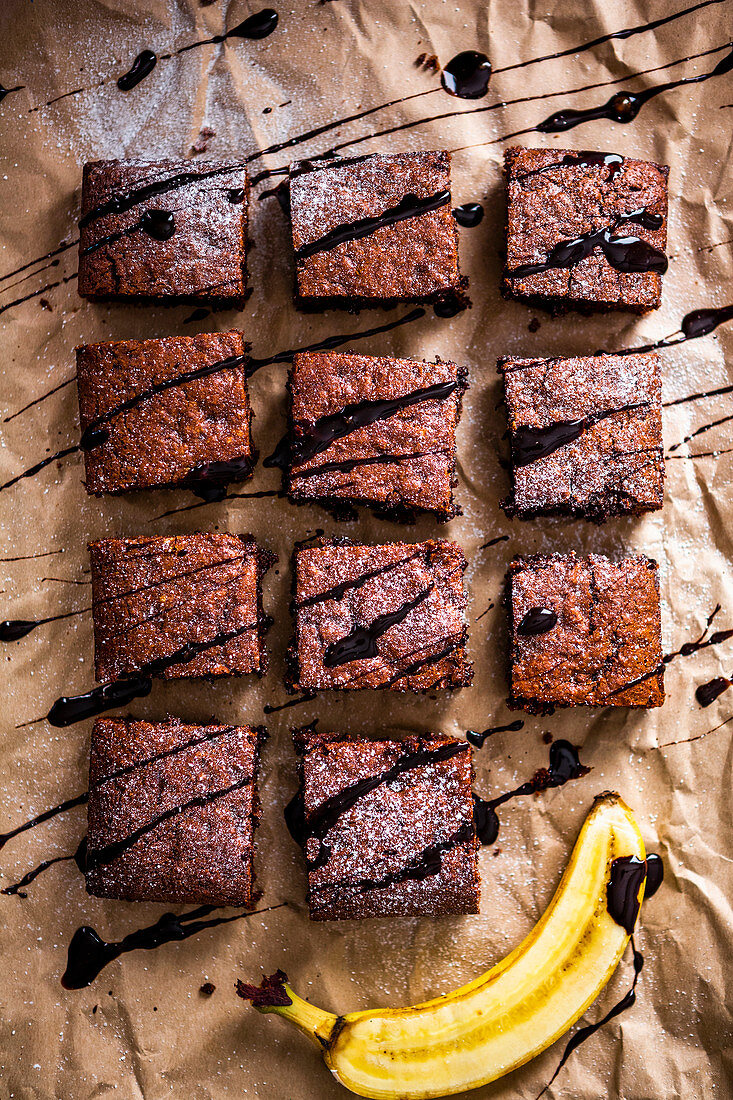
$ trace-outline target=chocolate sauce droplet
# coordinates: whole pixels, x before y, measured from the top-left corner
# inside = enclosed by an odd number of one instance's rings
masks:
[[[53,705],[47,716],[48,722],[53,726],[62,728],[117,707],[125,705],[135,698],[148,695],[152,688],[152,681],[147,677],[128,677],[109,684],[104,684],[81,695],[70,697],[60,697]]]
[[[433,303],[433,311],[435,316],[443,318],[451,318],[464,311],[467,307],[466,303],[462,301],[458,296],[453,295],[439,300]]]
[[[733,318],[733,305],[728,305],[724,307],[694,310],[684,316],[680,328],[686,339],[694,339],[709,334],[720,324]]]
[[[230,203],[235,204],[240,204],[244,201],[245,193],[245,188],[230,188],[227,193],[227,198]]]
[[[172,212],[160,209],[147,209],[143,214],[141,220],[141,228],[151,237],[161,242],[167,241],[174,235],[176,228],[175,218]]]
[[[517,634],[524,636],[532,636],[547,633],[557,625],[558,617],[554,610],[543,607],[534,607],[527,611],[517,628]]]
[[[157,57],[155,53],[149,49],[145,49],[139,53],[130,69],[117,80],[117,85],[120,90],[124,91],[128,91],[134,88],[146,77],[152,72],[157,62]]]
[[[708,682],[698,686],[695,692],[696,699],[700,706],[705,707],[709,706],[725,691],[731,686],[732,681],[728,678],[723,676],[719,676],[712,679]]]
[[[469,50],[461,52],[452,58],[443,69],[441,76],[441,82],[443,89],[453,96],[466,99],[474,99],[483,98],[487,93],[492,70],[492,66],[485,53]]]
[[[607,886],[607,907],[610,915],[629,935],[633,933],[640,907],[638,895],[640,887],[646,876],[646,862],[632,855],[615,858],[612,863],[610,879]]]
[[[279,21],[278,13],[273,9],[265,8],[249,17],[226,33],[227,38],[236,37],[254,40],[261,40],[273,33],[277,26]]]
[[[507,724],[489,728],[482,731],[468,730],[466,733],[466,739],[475,747],[481,748],[487,739],[496,733],[509,731],[513,732],[521,730],[524,726],[524,721],[519,719]]]
[[[647,876],[646,880],[644,898],[647,900],[654,896],[662,884],[664,877],[664,866],[661,857],[657,854],[648,854],[646,860]]]
[[[36,627],[40,625],[41,620],[6,620],[0,623],[0,640],[4,642],[12,642],[23,638],[33,631]]]
[[[470,202],[457,207],[453,211],[453,215],[458,224],[466,228],[476,227],[483,220],[484,214],[484,208],[480,203],[474,202]]]

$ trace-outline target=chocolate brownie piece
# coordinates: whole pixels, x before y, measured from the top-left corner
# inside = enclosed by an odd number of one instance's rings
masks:
[[[460,276],[456,224],[451,211],[450,180],[450,154],[443,151],[368,156],[330,164],[299,163],[290,167],[290,208],[296,263],[297,304],[307,307],[341,306],[349,308],[401,301],[436,302],[462,300],[465,282]]]
[[[466,656],[465,594],[462,579],[467,564],[461,548],[454,542],[433,540],[418,544],[394,543],[376,546],[355,545],[346,540],[323,539],[296,549],[293,564],[295,636],[288,659],[292,670],[288,686],[297,691],[372,689],[419,692],[464,687],[472,682],[473,670]]]
[[[409,360],[327,352],[296,354],[289,377],[290,407],[290,429],[287,444],[287,485],[289,498],[296,503],[318,501],[325,504],[367,504],[394,518],[409,519],[418,511],[430,512],[443,521],[461,513],[454,501],[456,429],[466,384],[466,371],[452,363],[428,363]]]
[[[308,868],[308,900],[311,920],[319,921],[384,916],[431,915],[474,913],[479,911],[480,885],[477,863],[478,844],[473,821],[471,748],[466,742],[433,735],[413,736],[403,740],[372,740],[316,734],[310,729],[295,732],[302,789],[286,813],[293,833],[303,846]]]
[[[86,883],[89,894],[118,899],[251,907],[255,900],[253,861],[254,830],[260,817],[256,785],[259,749],[265,730],[245,726],[187,725],[176,719],[155,723],[114,718],[95,721],[91,742]]]
[[[537,714],[557,706],[604,706],[657,707],[664,702],[664,668],[661,646],[661,624],[657,562],[643,556],[629,556],[615,562],[601,555],[578,556],[573,553],[519,557],[512,562],[509,573],[511,693],[511,705]]]
[[[149,162],[111,160],[92,162],[84,165],[80,230],[78,286],[80,296],[91,300],[128,299],[205,302],[240,309],[246,298],[246,248],[248,201],[248,179],[243,166],[201,162],[166,160]]]
[[[574,358],[530,359],[505,358],[497,366],[503,376],[511,439],[513,493],[503,505],[508,514],[528,518],[543,513],[575,516],[600,521],[611,515],[629,513],[638,514],[663,507],[664,466],[662,436],[661,382],[659,356],[655,354],[601,355]]]
[[[83,345],[76,349],[79,404],[87,491],[94,494],[173,485],[189,487],[209,499],[222,498],[228,482],[249,478],[258,457],[251,442],[251,417],[245,366],[248,347],[239,331],[139,341],[133,340]]]
[[[261,609],[261,578],[276,558],[258,546],[252,537],[212,533],[195,533],[187,535],[103,540],[89,544],[92,584],[92,610],[95,644],[95,670],[98,681],[114,680],[137,673],[169,679],[236,675],[267,670],[264,634],[269,624]]]
[[[572,307],[586,311],[618,309],[641,313],[660,307],[663,275],[666,267],[668,167],[615,154],[548,149],[509,148],[505,154],[507,194],[507,251],[503,294],[555,312]]]

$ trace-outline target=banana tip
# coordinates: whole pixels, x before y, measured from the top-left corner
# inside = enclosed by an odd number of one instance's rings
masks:
[[[271,1008],[291,1006],[293,1002],[285,987],[287,976],[283,971],[278,969],[271,975],[263,977],[258,987],[238,980],[236,984],[236,993],[243,999],[251,1002],[252,1006],[256,1008]]]

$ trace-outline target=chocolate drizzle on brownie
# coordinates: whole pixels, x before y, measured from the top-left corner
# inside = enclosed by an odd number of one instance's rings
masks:
[[[351,809],[360,798],[384,784],[390,783],[409,771],[446,760],[462,752],[471,751],[465,742],[449,742],[436,748],[420,748],[406,753],[390,768],[377,775],[357,781],[326,800],[312,814],[306,815],[302,789],[285,808],[285,822],[293,838],[304,850],[309,839],[318,840],[318,854],[308,861],[309,870],[313,871],[325,865],[329,858],[331,850],[325,840],[328,833],[337,823],[342,814]]]
[[[347,636],[328,645],[324,653],[323,662],[326,667],[331,668],[346,663],[378,656],[377,640],[392,627],[404,621],[412,611],[424,601],[435,588],[430,585],[411,599],[406,601],[394,611],[380,615],[368,625],[355,627]]]
[[[649,401],[643,401],[623,405],[617,408],[598,411],[581,418],[565,421],[558,421],[544,427],[521,426],[511,433],[512,458],[515,466],[521,467],[548,456],[564,446],[579,439],[584,431],[602,420],[626,412],[648,407]]]
[[[413,391],[393,399],[362,400],[346,406],[338,412],[321,417],[311,424],[296,424],[294,436],[288,435],[279,443],[273,454],[264,460],[264,466],[287,469],[294,463],[300,464],[310,460],[335,442],[362,427],[390,417],[400,410],[427,400],[444,400],[452,394],[458,385],[458,381],[454,379]]]
[[[664,223],[661,215],[640,208],[625,214],[618,214],[613,223],[600,229],[592,230],[573,239],[559,241],[551,250],[545,260],[521,265],[506,273],[509,278],[524,278],[554,269],[572,268],[591,255],[595,248],[600,248],[608,262],[613,268],[623,273],[653,272],[661,274],[667,271],[668,263],[666,254],[638,236],[613,237],[613,233],[624,223],[635,222],[649,230],[658,230]]]
[[[145,211],[141,219],[141,229],[156,241],[165,242],[175,234],[176,226],[174,214],[170,211],[150,208]]]
[[[64,727],[126,704],[134,698],[148,695],[152,689],[152,678],[177,665],[188,663],[193,657],[236,638],[249,631],[256,630],[263,624],[253,623],[233,630],[220,632],[211,639],[203,642],[188,642],[168,656],[156,658],[142,665],[136,674],[123,677],[110,683],[103,684],[84,694],[57,699],[46,717],[50,724],[57,727]]]
[[[207,806],[217,800],[252,784],[252,776],[249,775],[226,787],[195,796],[184,803],[172,807],[153,818],[124,838],[106,845],[101,848],[87,850],[85,869],[90,870],[113,861],[129,850],[144,836],[165,822],[191,809]]]
[[[529,608],[517,627],[517,634],[524,636],[533,636],[547,633],[557,625],[558,619],[557,613],[553,610],[542,606]]]
[[[442,190],[433,195],[421,198],[413,194],[406,194],[398,204],[377,215],[338,225],[323,236],[299,248],[296,252],[296,260],[302,260],[321,252],[331,250],[342,244],[369,236],[378,229],[392,225],[402,221],[412,219],[438,209],[450,202],[450,191]]]

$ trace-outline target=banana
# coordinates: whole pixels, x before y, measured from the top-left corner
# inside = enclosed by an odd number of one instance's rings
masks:
[[[343,1085],[356,1094],[378,1100],[426,1100],[474,1089],[509,1073],[544,1051],[575,1023],[607,983],[622,956],[635,923],[645,884],[645,845],[632,812],[615,792],[599,795],[584,824],[554,897],[534,929],[516,949],[486,972],[455,991],[411,1007],[354,1012],[341,1017],[307,1003],[291,990],[282,971],[265,980],[259,988],[238,983],[238,992],[263,1013],[277,1013],[303,1031],[321,1051],[326,1065]],[[622,872],[623,916],[619,916],[608,888],[616,869]],[[636,876],[624,873],[636,868]]]

